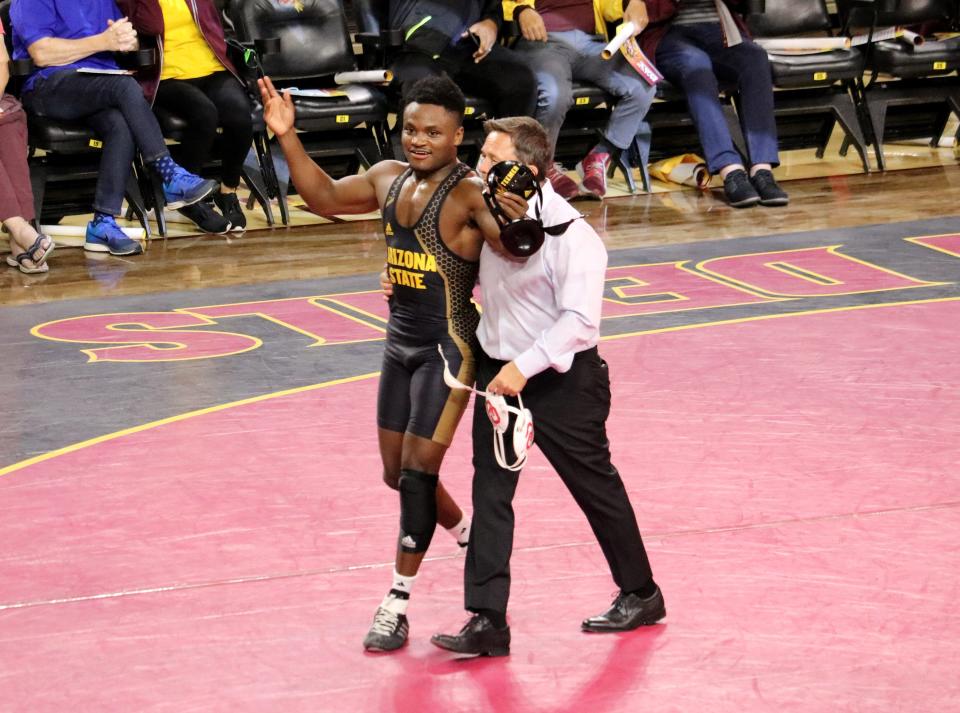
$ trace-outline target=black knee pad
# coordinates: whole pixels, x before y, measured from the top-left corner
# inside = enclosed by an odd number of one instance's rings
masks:
[[[401,521],[400,546],[403,552],[412,553],[424,553],[428,548],[437,523],[437,514],[436,493],[438,482],[438,476],[410,469],[402,469],[399,484],[401,507]]]

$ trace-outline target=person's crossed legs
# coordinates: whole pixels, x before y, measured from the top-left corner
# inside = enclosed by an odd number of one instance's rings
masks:
[[[24,97],[26,108],[40,116],[65,121],[84,121],[94,129],[103,143],[94,202],[94,218],[87,227],[84,249],[96,252],[109,252],[115,255],[132,255],[142,252],[141,244],[128,238],[113,219],[120,214],[135,151],[139,151],[145,164],[162,180],[163,193],[168,208],[175,209],[198,202],[211,193],[217,186],[216,181],[202,179],[184,169],[172,160],[155,117],[137,82],[130,76],[80,74],[71,70],[65,70],[40,80]]]

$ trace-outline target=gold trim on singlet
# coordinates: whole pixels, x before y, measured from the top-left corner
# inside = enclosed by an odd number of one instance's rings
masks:
[[[445,201],[457,184],[471,173],[472,169],[463,163],[459,163],[437,188],[413,226],[402,226],[411,232],[425,254],[433,256],[444,291],[447,332],[461,354],[461,364],[456,375],[459,380],[472,385],[475,379],[475,362],[471,342],[475,342],[475,332],[479,317],[472,319],[469,309],[476,310],[470,299],[479,269],[479,261],[469,261],[454,253],[444,241],[440,233],[440,218]],[[431,438],[434,442],[449,445],[469,401],[469,391],[451,390]],[[394,202],[393,215],[396,216],[396,203],[405,180],[413,172],[408,168],[395,182],[388,193],[388,201]],[[469,292],[463,287],[455,294],[451,286],[455,281],[469,281]],[[467,271],[461,275],[451,274],[451,269]],[[464,305],[463,294],[467,298]]]

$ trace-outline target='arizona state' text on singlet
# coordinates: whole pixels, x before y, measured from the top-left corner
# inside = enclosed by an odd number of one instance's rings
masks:
[[[459,163],[436,189],[416,223],[410,227],[401,225],[396,216],[396,202],[405,181],[413,172],[408,167],[391,185],[382,213],[387,250],[387,266],[389,278],[393,285],[393,296],[390,301],[391,317],[388,326],[388,334],[407,343],[428,343],[445,334],[466,345],[474,345],[479,314],[471,299],[479,268],[479,261],[468,261],[450,251],[440,235],[440,215],[444,201],[453,189],[472,170],[463,163]]]

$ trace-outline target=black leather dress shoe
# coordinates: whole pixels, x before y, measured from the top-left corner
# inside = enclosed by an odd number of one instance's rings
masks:
[[[586,619],[582,623],[582,630],[590,632],[613,632],[628,631],[643,625],[651,625],[665,617],[666,613],[663,597],[658,586],[656,590],[650,597],[644,599],[632,593],[620,593],[607,611],[600,615]]]
[[[736,208],[745,208],[753,206],[762,201],[744,169],[736,169],[728,173],[723,181],[725,194],[729,204]]]
[[[431,639],[431,643],[440,648],[457,653],[486,656],[505,656],[509,654],[509,648],[511,639],[509,626],[499,629],[495,628],[491,621],[485,616],[480,614],[475,614],[460,631],[457,635],[436,634]]]
[[[750,179],[752,184],[760,197],[760,204],[764,206],[786,206],[789,202],[789,197],[777,183],[771,171],[763,169],[761,169]]]

